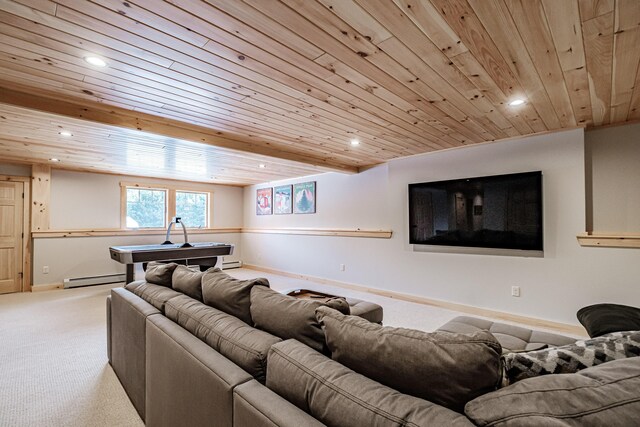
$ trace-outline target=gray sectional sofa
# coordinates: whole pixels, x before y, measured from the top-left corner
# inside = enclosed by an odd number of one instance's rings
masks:
[[[297,303],[280,298],[261,281],[235,281],[218,272],[210,276],[191,276],[176,287],[176,272],[161,271],[155,283],[140,281],[113,290],[107,301],[108,356],[111,364],[138,413],[148,426],[227,426],[248,427],[271,426],[435,426],[634,425],[640,417],[640,357],[614,361],[572,374],[552,375],[526,380],[499,390],[501,342],[521,351],[548,345],[564,345],[575,340],[461,316],[434,334],[384,327],[357,316],[345,315],[341,305],[315,309],[320,327],[300,314],[295,322],[270,322],[269,307],[274,303],[273,318]],[[389,352],[395,352],[396,369],[376,369]],[[366,375],[351,368],[359,363],[374,367]],[[399,383],[397,390],[384,384],[408,377],[411,384]],[[306,322],[304,330],[293,330]],[[438,388],[428,382],[437,380]]]

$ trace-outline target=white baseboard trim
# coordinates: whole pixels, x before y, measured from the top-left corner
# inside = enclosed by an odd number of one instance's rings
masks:
[[[284,271],[267,267],[248,264],[244,264],[243,268],[251,269],[298,279],[312,281],[320,283],[373,294],[386,297],[410,302],[433,306],[469,314],[523,324],[535,328],[543,328],[575,336],[588,337],[585,329],[581,326],[552,321],[482,308],[456,303],[385,290],[367,287],[362,285],[344,282],[318,277]]]

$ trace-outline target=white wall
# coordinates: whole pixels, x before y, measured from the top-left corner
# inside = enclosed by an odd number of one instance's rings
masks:
[[[593,231],[600,232],[621,232],[640,233],[640,124],[635,124],[594,130],[585,133],[585,142],[590,158],[587,175],[592,181],[593,196],[591,202],[593,221]]]
[[[243,189],[239,187],[177,182],[162,180],[58,170],[52,170],[51,187],[50,228],[54,230],[77,229],[120,228],[120,181],[150,184],[168,184],[191,189],[211,191],[213,195],[213,228],[242,227],[243,201]],[[66,278],[71,278],[124,272],[125,266],[110,259],[108,247],[119,245],[152,244],[164,242],[164,236],[119,236],[115,237],[91,237],[45,238],[34,239],[33,252],[33,285],[59,284]],[[198,234],[193,231],[188,234],[191,242],[213,241],[231,242],[236,245],[234,254],[224,260],[234,260],[241,259],[240,234]],[[181,230],[174,230],[175,241],[182,241]],[[49,274],[43,274],[43,266],[49,266]]]
[[[388,164],[383,164],[362,173],[353,175],[335,174],[325,174],[290,180],[285,180],[246,188],[244,195],[244,228],[271,228],[280,227],[317,228],[326,227],[339,228],[386,229],[390,228],[388,205],[382,202],[387,196],[388,190],[387,186]],[[256,188],[268,187],[298,183],[316,180],[317,206],[316,214],[256,215],[255,210]]]
[[[640,289],[636,285],[640,270],[637,251],[605,248],[582,248],[575,237],[585,230],[584,132],[580,129],[440,152],[396,160],[354,176],[331,174],[316,176],[318,184],[317,215],[255,216],[255,186],[244,188],[245,227],[349,227],[394,230],[390,240],[244,233],[242,237],[243,262],[282,270],[496,310],[569,323],[576,323],[575,312],[584,305],[606,301],[624,303],[640,300]],[[407,183],[528,171],[543,171],[545,257],[539,258],[433,252],[415,252],[408,242]],[[522,286],[522,298],[510,297],[511,285]],[[346,272],[338,271],[341,263],[346,264]]]

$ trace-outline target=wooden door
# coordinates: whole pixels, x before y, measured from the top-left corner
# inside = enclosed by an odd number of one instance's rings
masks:
[[[20,292],[22,288],[23,271],[22,273],[23,245],[24,182],[0,182],[0,293]]]

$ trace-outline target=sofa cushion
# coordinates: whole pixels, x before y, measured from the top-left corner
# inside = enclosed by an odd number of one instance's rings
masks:
[[[235,363],[259,381],[265,382],[267,356],[269,348],[274,344],[281,341],[281,339],[263,331],[253,328],[237,318],[214,308],[210,307],[184,295],[169,300],[166,305],[166,316],[206,343],[215,350]]]
[[[203,302],[208,305],[223,311],[236,317],[248,324],[252,324],[250,308],[251,303],[250,298],[251,288],[256,285],[269,287],[269,281],[265,278],[259,278],[247,280],[240,280],[232,277],[219,269],[210,269],[202,276],[202,286]]]
[[[552,333],[537,331],[521,327],[468,316],[458,316],[439,328],[438,331],[468,334],[483,330],[489,331],[500,343],[505,352],[531,351],[552,346],[560,346],[572,343],[576,341],[576,339]]]
[[[472,424],[463,416],[431,402],[403,394],[355,372],[306,346],[295,340],[287,340],[273,346],[269,352],[267,372],[267,386],[286,399],[328,426],[349,426],[353,427],[386,426],[416,426],[420,425],[441,426],[471,426]]]
[[[382,324],[383,318],[383,308],[378,304],[361,300],[354,298],[347,297],[346,300],[349,305],[350,309],[350,313],[349,314],[363,318],[371,322],[376,323]]]
[[[640,308],[614,304],[597,304],[581,308],[577,313],[577,318],[587,331],[590,337],[596,337],[613,332],[626,331],[635,331],[640,330]]]
[[[148,263],[146,268],[145,275],[145,279],[147,282],[168,287],[172,287],[172,276],[174,271],[178,264],[174,263],[162,263],[154,261]]]
[[[620,427],[638,425],[640,410],[640,358],[630,358],[614,361],[586,369],[574,374],[550,375],[527,379],[500,390],[477,398],[466,405],[465,414],[479,426],[521,427],[554,426],[597,426]]]
[[[203,300],[201,279],[204,273],[179,264],[175,269],[172,276],[172,288],[199,301]]]
[[[317,308],[317,317],[325,331],[327,343],[333,359],[362,374],[401,392],[427,400],[461,412],[466,402],[487,392],[495,390],[501,379],[501,346],[491,334],[485,331],[479,331],[469,335],[440,332],[431,333],[415,330],[382,326],[354,316],[346,316],[328,308]]]
[[[327,352],[324,333],[315,315],[315,309],[324,305],[338,309],[343,312],[349,313],[349,306],[344,298],[335,298],[324,303],[316,301],[295,298],[262,286],[254,286],[251,290],[251,317],[256,327],[271,333],[284,339],[296,339],[318,351]]]
[[[616,332],[592,339],[577,341],[573,344],[524,353],[509,353],[504,355],[504,366],[509,383],[541,375],[574,373],[580,370],[614,360],[629,357],[640,356],[640,331],[633,332]]]
[[[155,307],[163,313],[165,312],[165,306],[167,301],[183,294],[167,287],[143,281],[138,281],[136,282],[132,282],[126,285],[125,288]]]

